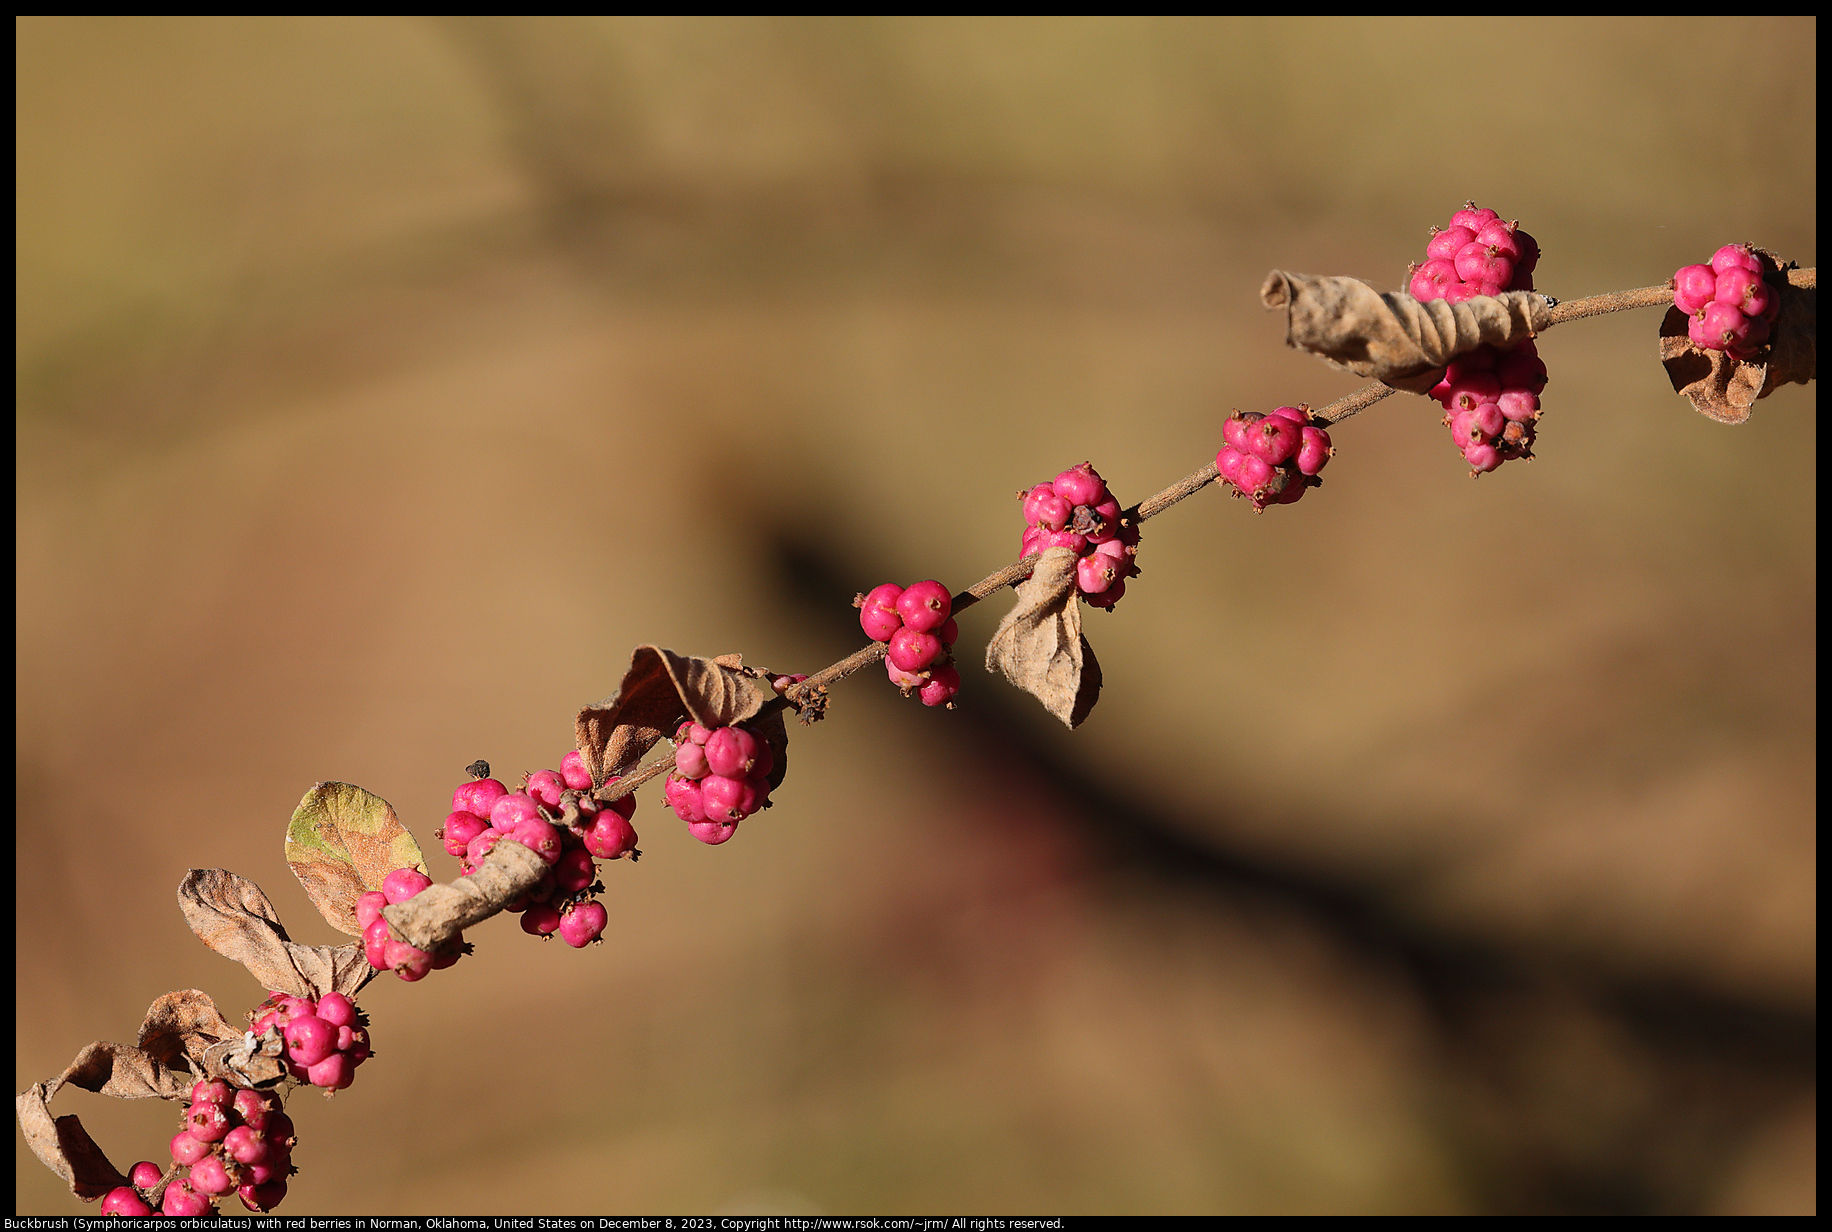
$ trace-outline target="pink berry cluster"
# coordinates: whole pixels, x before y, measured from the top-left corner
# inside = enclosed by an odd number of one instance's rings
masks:
[[[939,581],[923,580],[906,588],[884,582],[867,594],[855,596],[854,605],[860,609],[860,627],[873,640],[887,643],[885,662],[889,679],[907,696],[916,693],[925,705],[950,707],[961,686],[961,676],[952,661],[952,646],[958,637],[958,623],[951,617],[952,595]]]
[[[740,821],[769,804],[769,775],[774,766],[774,754],[766,739],[743,724],[712,728],[690,721],[681,724],[674,736],[676,767],[664,785],[664,798],[696,839],[710,845],[722,844],[732,837]]]
[[[428,953],[394,937],[381,913],[383,907],[407,901],[432,884],[431,878],[411,868],[395,869],[384,878],[382,890],[362,893],[356,904],[356,918],[361,927],[366,959],[376,970],[390,970],[405,981],[417,981],[433,970],[446,968],[456,963],[463,953],[461,939],[448,949],[436,953]]]
[[[1078,590],[1090,605],[1110,610],[1125,593],[1125,579],[1139,573],[1135,561],[1140,535],[1137,525],[1122,522],[1120,506],[1090,462],[1083,462],[1059,474],[1054,480],[1017,493],[1027,527],[1022,536],[1020,552],[1025,556],[1057,546],[1070,548],[1077,556],[1076,577]]]
[[[271,1027],[279,1029],[285,1043],[288,1069],[293,1078],[333,1091],[350,1086],[355,1069],[371,1055],[367,1020],[348,997],[333,991],[315,1001],[275,992],[251,1016],[251,1030],[258,1036]]]
[[[153,1192],[164,1182],[159,1213],[171,1216],[197,1216],[215,1213],[214,1201],[234,1191],[249,1210],[262,1214],[275,1208],[285,1196],[295,1138],[294,1127],[275,1094],[231,1087],[220,1079],[195,1083],[180,1132],[171,1139],[170,1153],[176,1167],[169,1181],[153,1161],[138,1161],[129,1172],[130,1185],[114,1188],[101,1201],[102,1214],[150,1215],[155,1213],[143,1195]]]
[[[604,806],[591,795],[592,777],[578,750],[567,752],[559,770],[545,769],[527,775],[522,791],[510,792],[480,764],[482,775],[454,790],[452,812],[439,832],[447,851],[460,859],[463,874],[469,877],[500,840],[520,842],[551,866],[533,888],[506,905],[509,911],[520,914],[523,931],[544,938],[557,933],[568,945],[579,949],[600,938],[609,916],[595,895],[601,890],[595,859],[638,858],[637,835],[631,823],[637,800],[630,794]],[[575,824],[560,824],[570,802],[579,817]]]
[[[1319,473],[1334,453],[1327,431],[1313,424],[1308,405],[1280,407],[1269,413],[1237,412],[1224,423],[1224,446],[1215,457],[1221,479],[1234,486],[1233,495],[1247,497],[1259,513],[1269,504],[1290,504],[1299,499],[1308,488],[1320,485]]]
[[[1701,349],[1723,350],[1731,358],[1740,362],[1750,360],[1768,340],[1770,329],[1780,307],[1780,298],[1764,280],[1762,264],[1748,244],[1722,246],[1705,265],[1689,265],[1677,271],[1672,281],[1676,307],[1689,316],[1688,337]]]
[[[1458,356],[1431,394],[1445,409],[1444,422],[1474,475],[1493,470],[1506,460],[1531,457],[1540,410],[1539,396],[1547,382],[1546,369],[1531,338],[1504,353],[1489,345]],[[1420,301],[1442,299],[1453,304],[1477,296],[1493,296],[1505,290],[1534,290],[1532,276],[1541,252],[1536,241],[1514,222],[1500,219],[1494,210],[1476,207],[1473,201],[1454,214],[1447,229],[1433,229],[1425,264],[1411,266],[1409,292]]]

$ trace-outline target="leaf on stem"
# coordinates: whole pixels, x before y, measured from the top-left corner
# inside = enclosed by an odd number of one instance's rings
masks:
[[[325,781],[308,791],[292,816],[285,839],[285,859],[327,922],[350,937],[363,935],[355,913],[356,901],[364,891],[379,889],[387,874],[402,867],[427,872],[421,850],[387,801],[354,785]]]
[[[1018,603],[1002,620],[987,647],[986,666],[1037,698],[1051,714],[1072,728],[1084,721],[1098,699],[1102,678],[1094,652],[1081,632],[1081,617],[1076,580],[1076,554],[1068,547],[1054,547],[1043,552],[1030,578],[1016,587]]]
[[[1816,379],[1816,271],[1800,271],[1765,249],[1751,247],[1764,266],[1764,279],[1777,293],[1780,305],[1766,346],[1750,361],[1735,360],[1722,350],[1702,350],[1689,339],[1689,317],[1677,308],[1670,308],[1661,322],[1659,345],[1661,360],[1675,391],[1686,397],[1700,413],[1721,423],[1736,424],[1747,421],[1756,402],[1786,383],[1809,383]]]
[[[777,697],[767,673],[744,667],[738,654],[711,659],[688,657],[648,644],[637,648],[616,694],[602,702],[582,709],[576,719],[576,743],[596,786],[630,771],[659,740],[672,736],[682,722],[690,719],[710,728],[746,722]],[[787,734],[770,740],[777,759],[771,783],[781,783]],[[774,728],[782,733],[780,718]]]
[[[291,942],[268,899],[258,885],[225,869],[192,869],[177,890],[181,908],[192,931],[211,949],[245,966],[264,988],[315,999],[333,990],[353,998],[374,974],[359,945],[308,947]]]
[[[1317,355],[1332,365],[1409,392],[1425,394],[1441,379],[1443,370],[1456,356],[1488,344],[1506,349],[1537,335],[1550,325],[1548,298],[1535,292],[1512,291],[1493,297],[1475,297],[1457,304],[1420,301],[1405,293],[1379,293],[1363,281],[1346,277],[1316,276],[1273,270],[1260,289],[1266,308],[1287,308],[1287,345]]]

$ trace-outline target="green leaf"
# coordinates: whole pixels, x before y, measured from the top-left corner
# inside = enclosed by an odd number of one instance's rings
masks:
[[[285,843],[285,860],[325,919],[335,928],[351,936],[362,936],[355,914],[356,901],[364,891],[379,889],[385,875],[397,869],[411,867],[425,874],[426,866],[418,845],[385,800],[353,785],[326,781],[307,792],[290,820]]]

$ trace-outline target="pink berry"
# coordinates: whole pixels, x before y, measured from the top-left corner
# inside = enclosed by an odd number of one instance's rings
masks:
[[[560,772],[567,787],[574,790],[586,791],[592,788],[592,778],[580,752],[574,749],[568,752],[562,760]]]
[[[177,1217],[201,1216],[209,1213],[211,1209],[210,1199],[194,1189],[189,1177],[176,1179],[168,1185],[163,1195],[161,1210],[166,1215]]]
[[[1455,267],[1461,279],[1470,283],[1504,285],[1513,277],[1514,262],[1494,246],[1478,240],[1459,251],[1455,259]]]
[[[381,889],[387,897],[390,904],[405,902],[433,884],[431,878],[424,873],[412,868],[403,868],[392,871],[384,877]]]
[[[886,641],[902,624],[902,619],[897,610],[896,604],[904,589],[891,583],[885,583],[875,588],[863,597],[860,603],[860,621],[862,629],[869,638],[876,641]]]
[[[1498,219],[1498,214],[1492,209],[1476,207],[1473,201],[1466,202],[1466,207],[1456,212],[1451,219],[1451,226],[1464,226],[1479,235],[1483,228]]]
[[[177,1164],[189,1166],[210,1153],[210,1143],[196,1137],[187,1131],[182,1131],[171,1139],[169,1146],[171,1157]]]
[[[664,797],[679,818],[691,824],[704,821],[706,816],[701,789],[697,782],[671,774],[664,785]]]
[[[312,1085],[329,1090],[339,1090],[347,1088],[353,1080],[354,1064],[348,1056],[342,1053],[332,1053],[321,1061],[307,1067],[307,1076]]]
[[[257,1130],[263,1130],[270,1116],[279,1109],[278,1099],[270,1094],[244,1089],[236,1092],[233,1105],[244,1124]]]
[[[1250,496],[1264,488],[1274,473],[1273,465],[1257,455],[1249,454],[1243,456],[1238,468],[1237,487]]]
[[[1110,610],[1124,594],[1126,587],[1125,581],[1120,580],[1115,582],[1099,595],[1086,596],[1086,600],[1091,606]]]
[[[373,969],[380,970],[387,970],[386,946],[392,938],[386,920],[378,917],[365,928],[363,936],[365,956]]]
[[[1118,574],[1109,557],[1094,553],[1080,559],[1076,564],[1077,582],[1078,589],[1085,594],[1099,594],[1118,579]]]
[[[314,1015],[296,1018],[287,1024],[284,1034],[288,1047],[288,1059],[308,1068],[336,1051],[337,1028],[323,1019]]]
[[[231,1130],[224,1140],[225,1153],[232,1159],[241,1164],[251,1164],[261,1162],[268,1155],[269,1145],[259,1130],[242,1124]]]
[[[1327,432],[1323,429],[1306,425],[1301,431],[1301,442],[1296,457],[1296,465],[1301,473],[1308,476],[1314,476],[1323,468],[1334,452]]]
[[[537,818],[520,823],[509,837],[532,851],[548,865],[556,863],[563,849],[563,841],[560,831],[553,824],[542,818]]]
[[[608,921],[606,909],[597,900],[590,900],[576,905],[561,918],[558,931],[563,941],[574,948],[582,948],[600,937]]]
[[[505,833],[511,832],[525,820],[540,819],[542,815],[539,806],[533,798],[525,793],[517,792],[500,797],[493,806],[490,814],[492,828]]]
[[[961,683],[960,675],[957,669],[950,665],[935,669],[930,680],[922,686],[919,696],[925,706],[933,707],[946,705],[959,691]],[[1113,584],[1123,586],[1120,581]]]
[[[926,632],[939,628],[950,616],[951,595],[939,581],[925,580],[914,583],[906,589],[897,601],[896,607],[905,626]]]
[[[1060,473],[1051,484],[1055,493],[1073,505],[1094,506],[1107,497],[1107,490],[1103,479],[1087,461]]]
[[[498,842],[508,836],[502,830],[490,829],[479,834],[466,849],[464,860],[473,870],[481,864]]]
[[[1477,239],[1475,233],[1463,226],[1453,226],[1442,230],[1433,229],[1433,235],[1426,248],[1427,257],[1432,260],[1441,259],[1454,260],[1456,253],[1463,247]]]
[[[623,857],[634,850],[637,842],[637,835],[628,819],[611,810],[604,810],[598,814],[585,836],[585,849],[594,857],[609,860]]]
[[[100,1205],[100,1212],[105,1215],[146,1216],[153,1214],[152,1209],[131,1187],[123,1186],[110,1190],[103,1198]],[[153,1181],[157,1184],[157,1176]]]
[[[507,793],[506,787],[493,777],[464,783],[454,791],[452,807],[454,811],[465,811],[481,818],[488,818],[495,802]]]
[[[697,840],[708,845],[719,845],[730,839],[735,832],[738,823],[722,821],[701,820],[688,823],[690,834]]]
[[[371,1054],[370,1040],[367,1028],[358,1026],[346,1028],[339,1028],[339,1049],[350,1058],[353,1065],[361,1065]],[[463,943],[461,932],[453,943],[454,947],[461,947]],[[434,965],[435,969],[443,969],[437,956]],[[456,952],[462,954],[461,949]]]
[[[1517,223],[1497,218],[1491,221],[1478,232],[1474,239],[1508,260],[1513,265],[1523,253],[1517,239]]]
[[[893,684],[901,690],[906,691],[917,688],[927,681],[928,677],[927,673],[912,673],[904,671],[886,659],[885,664],[888,677]]]
[[[756,760],[760,742],[752,732],[741,727],[731,726],[716,730],[709,736],[705,749],[707,764],[711,773],[731,777],[746,775]],[[891,639],[891,653],[895,654],[899,639],[907,630],[900,632]]]
[[[677,771],[686,778],[696,780],[704,777],[708,770],[707,756],[704,746],[687,741],[676,748],[675,761]]]
[[[360,895],[356,904],[356,917],[360,926],[366,929],[380,916],[382,908],[389,904],[386,894],[379,890],[371,890]]]
[[[190,1185],[199,1193],[214,1197],[229,1193],[235,1187],[222,1160],[214,1156],[209,1156],[192,1165],[189,1177]]]
[[[229,1105],[233,1098],[233,1093],[228,1083],[220,1080],[201,1080],[194,1084],[190,1096],[192,1104],[205,1103]]]
[[[150,1189],[157,1185],[162,1178],[164,1172],[155,1162],[143,1160],[134,1164],[128,1173],[130,1185],[138,1189]]]
[[[1730,268],[1742,268],[1761,273],[1761,264],[1747,245],[1731,244],[1722,247],[1714,253],[1710,261],[1711,269],[1720,274]]]
[[[596,878],[597,870],[590,851],[583,847],[572,847],[564,851],[553,869],[556,885],[556,893],[563,897],[569,898],[590,886]]]
[[[1035,527],[1028,527],[1021,537],[1020,556],[1026,557],[1043,550],[1043,539],[1047,532]]]
[[[714,774],[709,774],[701,783],[706,819],[736,822],[751,814],[756,809],[756,790],[747,780]]]
[[[1716,276],[1714,299],[1730,304],[1749,316],[1761,316],[1766,314],[1775,295],[1758,272],[1740,268],[1731,268]]]
[[[1485,443],[1471,443],[1463,449],[1464,456],[1472,468],[1472,473],[1490,472],[1499,465],[1502,459],[1498,451],[1493,445]]]
[[[550,903],[538,903],[532,905],[522,914],[520,925],[523,931],[531,935],[544,937],[554,932],[560,925],[560,911]]]
[[[431,969],[431,956],[405,942],[390,940],[384,948],[385,969],[391,970],[404,981],[413,982],[425,977]]]
[[[1051,489],[1043,494],[1026,501],[1026,509],[1032,516],[1027,520],[1041,530],[1063,530],[1073,514],[1073,502]]]
[[[525,789],[530,796],[556,812],[560,810],[560,794],[567,789],[566,782],[558,771],[548,769],[535,772],[529,776]]]
[[[924,671],[942,654],[944,647],[941,640],[933,633],[918,631],[906,626],[891,637],[886,658],[889,663],[906,673],[919,673]]]
[[[1461,279],[1453,260],[1440,258],[1426,262],[1413,275],[1407,288],[1412,297],[1423,302],[1444,298],[1448,289],[1459,284]]]
[[[615,812],[627,821],[631,819],[637,806],[637,801],[634,794],[627,794],[602,807]],[[619,776],[612,776],[606,779],[606,788],[619,781]]]
[[[1246,417],[1239,413],[1234,413],[1224,422],[1223,429],[1225,444],[1237,452],[1246,452],[1246,432],[1250,424]]]
[[[441,830],[442,842],[448,853],[454,856],[462,856],[470,841],[489,827],[489,822],[465,811],[455,811],[449,815]]]
[[[1722,349],[1740,334],[1747,332],[1747,317],[1733,305],[1714,300],[1692,318],[1689,333],[1696,344],[1711,349]]]
[[[233,1125],[230,1115],[223,1105],[210,1103],[189,1105],[185,1115],[186,1133],[201,1142],[213,1143],[221,1140]]]
[[[1696,313],[1714,298],[1716,293],[1717,274],[1709,265],[1696,264],[1683,267],[1674,274],[1675,305],[1680,311],[1689,315]]]
[[[1460,372],[1454,364],[1443,383],[1434,388],[1434,393],[1442,392],[1441,403],[1450,411],[1470,409],[1481,402],[1496,400],[1503,384],[1493,371],[1478,371]]]
[[[257,1213],[265,1213],[274,1209],[285,1197],[287,1190],[287,1181],[283,1178],[278,1178],[259,1184],[243,1184],[237,1189],[238,1196],[246,1208]]]
[[[1482,284],[1461,281],[1446,288],[1442,297],[1444,302],[1450,304],[1456,304],[1465,302],[1482,294]]]
[[[1539,398],[1523,389],[1514,389],[1502,392],[1497,399],[1497,403],[1504,417],[1510,421],[1530,422],[1538,418],[1540,408]]]

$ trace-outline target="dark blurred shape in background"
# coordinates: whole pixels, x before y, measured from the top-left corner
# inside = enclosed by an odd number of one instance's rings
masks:
[[[577,708],[610,692],[639,642],[809,672],[859,643],[852,593],[931,575],[959,588],[1013,557],[1022,525],[1012,493],[1087,457],[1132,502],[1212,458],[1228,411],[1335,399],[1355,382],[1285,349],[1255,290],[1273,266],[1402,286],[1433,225],[1473,196],[1539,237],[1541,288],[1562,298],[1650,284],[1736,240],[1816,265],[1816,23],[1812,20],[23,18],[18,31],[17,1089],[57,1073],[89,1039],[128,1039],[154,996],[198,986],[233,1013],[262,993],[186,933],[172,894],[187,867],[227,866],[263,884],[300,941],[333,941],[280,861],[285,819],[316,780],[354,781],[390,799],[427,848],[466,763],[484,756],[506,777],[560,762]],[[1128,596],[1087,623],[1108,683],[1095,715],[1073,734],[977,667],[1001,601],[963,618],[961,709],[904,703],[874,670],[836,690],[828,722],[796,733],[778,802],[721,848],[701,848],[648,790],[635,817],[646,858],[606,868],[607,945],[579,954],[494,921],[456,970],[368,990],[378,1061],[333,1102],[295,1095],[299,1175],[281,1212],[1810,1213],[1815,1207],[1815,387],[1783,389],[1739,429],[1708,422],[1666,387],[1650,311],[1552,331],[1538,460],[1470,482],[1430,403],[1397,397],[1342,427],[1324,489],[1262,517],[1208,492],[1148,525]],[[173,1110],[72,1094],[53,1110],[80,1113],[119,1165],[163,1156]],[[18,1211],[80,1209],[19,1143]],[[1735,77],[1735,107],[1693,83]]]

